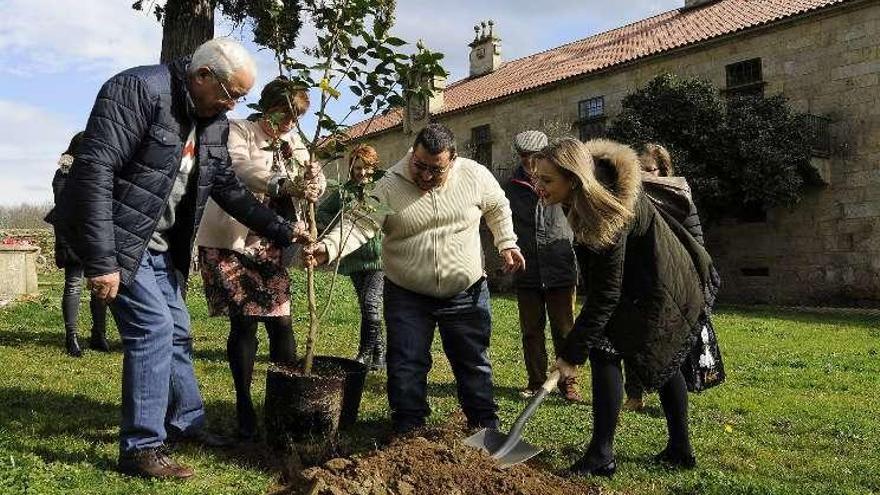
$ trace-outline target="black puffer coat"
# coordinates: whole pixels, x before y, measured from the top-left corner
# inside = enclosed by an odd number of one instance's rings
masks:
[[[197,176],[191,179],[197,190],[185,197],[190,202],[178,208],[175,224],[169,232],[170,252],[175,268],[187,275],[194,236],[208,198],[213,198],[221,207],[246,226],[283,246],[290,245],[291,226],[258,201],[238,180],[231,166],[227,150],[228,122],[223,114],[211,119],[194,119],[189,112],[186,85],[187,59],[168,64],[133,68],[113,77],[100,90],[93,108],[57,214],[88,277],[120,271],[122,285],[128,284],[132,279],[158,221],[164,210],[180,164],[184,142],[192,126],[197,126]]]
[[[514,273],[514,283],[517,288],[526,288],[530,289],[572,287],[577,284],[577,271],[573,246],[573,234],[560,205],[543,206],[524,169],[520,165],[504,189],[510,204],[517,243],[526,261],[526,270]]]
[[[57,226],[59,217],[55,207],[47,215],[44,220],[49,223],[55,225],[54,240],[54,252],[55,263],[57,267],[63,269],[70,265],[80,264],[78,260],[65,236],[64,229]],[[55,205],[60,204],[61,199],[69,173],[59,168],[56,172],[53,178],[52,184],[54,200]]]
[[[625,147],[608,141],[600,140],[587,143],[599,167],[611,167],[603,175],[614,178],[614,183],[606,185],[635,215],[613,246],[598,252],[581,245],[576,246],[578,258],[585,266],[586,301],[559,356],[573,364],[584,364],[591,348],[608,350],[608,344],[627,360],[627,373],[633,373],[648,390],[659,388],[678,369],[695,341],[699,318],[705,302],[701,275],[708,272],[711,260],[703,249],[695,259],[641,189],[641,176],[635,154]]]

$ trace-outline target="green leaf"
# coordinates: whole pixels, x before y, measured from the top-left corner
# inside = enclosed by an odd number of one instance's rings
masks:
[[[385,40],[385,42],[393,46],[398,47],[403,46],[407,44],[407,42],[399,38],[395,37],[390,37]]]

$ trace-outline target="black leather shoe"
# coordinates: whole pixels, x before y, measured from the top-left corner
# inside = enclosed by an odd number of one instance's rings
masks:
[[[75,333],[70,333],[66,335],[65,344],[67,354],[72,357],[82,357],[82,351],[78,339],[78,335]]]
[[[589,460],[585,457],[582,457],[571,466],[568,468],[568,472],[574,475],[585,476],[591,476],[612,477],[616,471],[616,461],[612,459],[606,463],[602,464],[597,464],[593,461]]]
[[[185,479],[193,476],[193,470],[176,462],[164,452],[164,448],[151,448],[120,455],[118,463],[118,471],[124,474],[148,478]]]
[[[694,454],[687,452],[680,452],[667,447],[654,458],[655,463],[666,465],[673,468],[684,469],[692,469],[696,467],[696,460]]]

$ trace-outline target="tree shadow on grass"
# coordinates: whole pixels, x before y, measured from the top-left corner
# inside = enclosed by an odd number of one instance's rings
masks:
[[[5,387],[0,389],[0,430],[16,432],[17,441],[13,440],[10,445],[24,453],[31,453],[39,456],[47,462],[84,463],[92,464],[99,469],[115,469],[115,458],[102,453],[101,444],[115,443],[117,439],[116,429],[119,421],[119,407],[115,404],[96,401],[84,395],[65,395],[50,391],[23,390],[18,388]],[[73,450],[69,444],[70,437],[86,440],[91,445],[83,451]],[[34,442],[25,442],[28,436]]]
[[[29,331],[18,328],[0,329],[0,347],[6,347],[17,348],[29,346],[35,346],[53,348],[59,349],[61,353],[65,353],[65,334],[63,328],[59,328],[56,332],[48,331],[44,328],[34,331]],[[115,353],[121,353],[122,349],[121,343],[115,336],[115,330],[109,328],[107,335],[108,341],[110,345],[110,352]],[[80,334],[79,340],[87,358],[88,353],[95,352],[89,348],[88,342],[89,336],[87,329],[85,334]]]
[[[65,336],[63,328],[59,328],[57,332],[53,332],[43,329],[36,331],[28,331],[20,328],[0,329],[0,347],[12,347],[37,346],[61,348],[65,348]]]
[[[457,397],[457,386],[455,381],[441,383],[433,382],[429,382],[427,390],[428,397],[434,398]],[[520,394],[521,390],[518,388],[507,386],[498,386],[497,383],[494,387],[494,394],[496,399],[500,399],[524,401],[524,407],[526,403]]]

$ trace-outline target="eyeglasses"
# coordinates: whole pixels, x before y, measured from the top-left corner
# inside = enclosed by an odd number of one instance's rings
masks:
[[[441,176],[448,172],[452,166],[454,162],[454,157],[451,157],[450,164],[445,167],[434,167],[423,163],[419,161],[417,161],[414,157],[412,162],[416,169],[420,172],[429,174],[436,177]]]
[[[210,66],[206,66],[207,70],[211,73],[212,77],[216,80],[225,95],[224,101],[235,103],[242,103],[246,101],[246,95],[242,95],[234,97],[223,82],[222,80]]]

